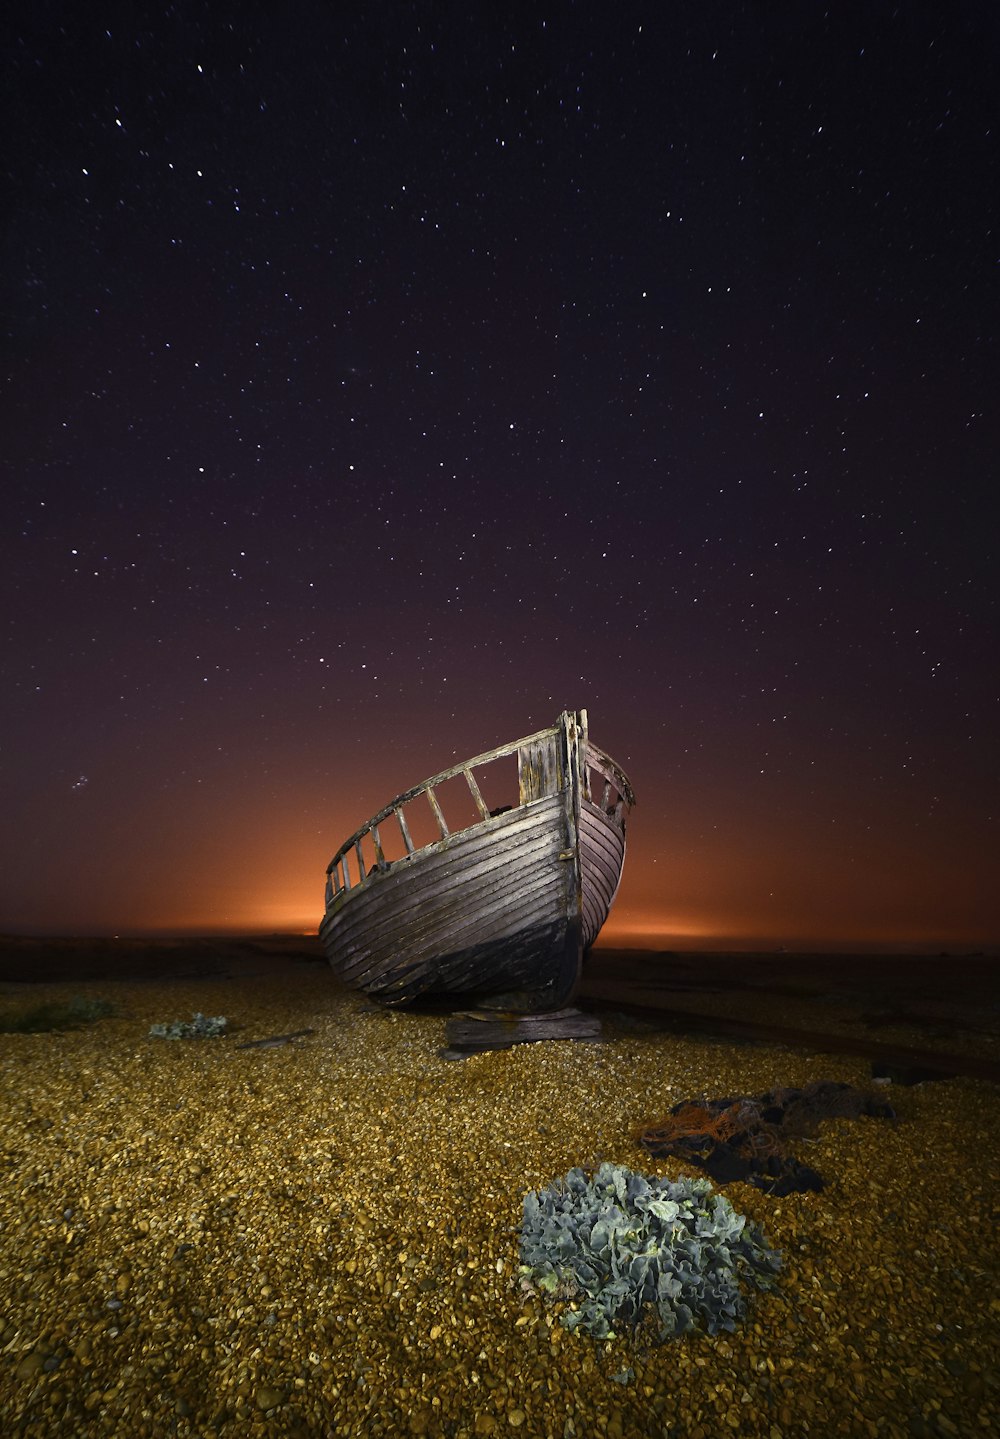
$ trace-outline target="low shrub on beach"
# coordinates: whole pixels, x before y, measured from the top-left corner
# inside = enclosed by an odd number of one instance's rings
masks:
[[[168,1024],[159,1023],[151,1026],[149,1033],[151,1037],[170,1039],[210,1038],[219,1036],[225,1033],[228,1021],[224,1016],[209,1017],[197,1012],[191,1022],[175,1021]]]
[[[114,1006],[111,1002],[101,999],[75,997],[68,1001],[53,1001],[35,1006],[19,1014],[0,1016],[0,1033],[33,1033],[59,1031],[77,1028],[113,1014]]]
[[[525,1195],[520,1245],[522,1290],[569,1301],[559,1320],[568,1330],[578,1329],[600,1339],[614,1337],[616,1328],[635,1328],[648,1314],[659,1320],[661,1340],[699,1326],[714,1335],[719,1329],[731,1330],[746,1314],[746,1300],[739,1285],[742,1278],[763,1291],[774,1287],[773,1279],[782,1259],[768,1244],[759,1228],[739,1213],[703,1179],[653,1179],[606,1162],[592,1176],[576,1167],[546,1188]]]

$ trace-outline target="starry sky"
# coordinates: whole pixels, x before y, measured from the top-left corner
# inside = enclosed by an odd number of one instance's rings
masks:
[[[404,3],[13,4],[4,23],[2,110],[4,356],[1,421],[0,928],[52,934],[316,929],[327,861],[343,839],[394,794],[450,764],[587,707],[592,737],[631,774],[638,800],[609,941],[653,946],[986,947],[1000,940],[997,577],[1000,11],[990,3]]]

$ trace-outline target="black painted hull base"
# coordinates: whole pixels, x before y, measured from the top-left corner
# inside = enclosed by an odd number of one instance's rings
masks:
[[[479,1006],[534,1014],[564,1007],[575,993],[580,975],[582,957],[578,927],[563,921],[532,926],[494,942],[486,942],[435,957],[433,967],[400,964],[398,968],[370,978],[363,988],[370,997],[390,1006],[404,1006],[423,996],[453,995],[465,1004],[474,999]]]

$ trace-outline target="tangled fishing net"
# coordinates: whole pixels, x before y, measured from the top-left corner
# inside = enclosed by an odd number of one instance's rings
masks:
[[[794,1191],[821,1190],[825,1181],[817,1171],[797,1161],[789,1151],[789,1142],[813,1136],[824,1119],[866,1116],[895,1119],[893,1108],[879,1098],[841,1082],[819,1081],[803,1088],[776,1088],[761,1095],[702,1100],[684,1100],[672,1108],[664,1121],[641,1128],[636,1137],[639,1144],[656,1157],[671,1156],[694,1162],[720,1184],[742,1179],[777,1197]]]

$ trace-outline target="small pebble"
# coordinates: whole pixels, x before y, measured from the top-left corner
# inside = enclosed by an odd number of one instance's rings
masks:
[[[15,1377],[20,1380],[31,1379],[43,1371],[46,1357],[37,1352],[32,1352],[22,1358],[17,1365],[15,1371]]]
[[[262,1385],[255,1390],[255,1402],[258,1409],[266,1411],[276,1407],[284,1402],[284,1395],[276,1388],[266,1385]]]

